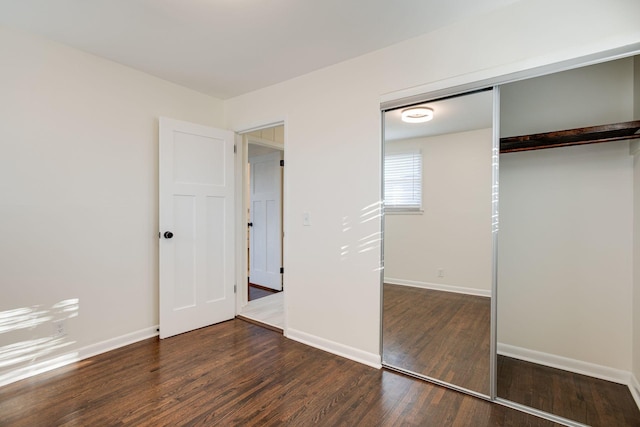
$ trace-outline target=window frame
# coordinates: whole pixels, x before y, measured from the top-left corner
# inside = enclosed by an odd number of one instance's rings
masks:
[[[424,163],[421,150],[416,148],[413,149],[409,148],[385,153],[383,161],[383,187],[385,213],[390,214],[421,214],[424,212],[423,207],[423,193]],[[395,156],[411,157],[403,161],[414,163],[406,168],[412,171],[404,171],[411,174],[413,178],[405,178],[411,183],[406,183],[407,187],[413,188],[404,190],[415,194],[406,198],[411,203],[391,203],[389,200],[389,190],[387,180],[390,167],[387,163],[388,158]],[[416,179],[416,168],[418,169],[419,179]],[[416,158],[419,164],[415,165]],[[419,188],[416,190],[416,183]],[[395,179],[401,179],[401,176]]]

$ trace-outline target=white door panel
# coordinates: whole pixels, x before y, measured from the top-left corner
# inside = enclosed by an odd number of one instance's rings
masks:
[[[282,276],[280,272],[282,265],[282,224],[281,220],[282,174],[280,163],[282,151],[250,158],[250,213],[252,226],[250,230],[250,282],[277,290],[282,290]]]
[[[159,215],[161,236],[160,241],[160,337],[163,338],[233,318],[235,314],[234,273],[234,168],[234,136],[232,132],[169,119],[160,118],[160,174]],[[166,232],[170,232],[174,235],[167,239]]]

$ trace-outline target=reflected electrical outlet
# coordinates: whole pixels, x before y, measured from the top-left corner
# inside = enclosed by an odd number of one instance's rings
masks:
[[[64,320],[58,320],[60,321],[56,321],[52,322],[53,328],[53,333],[52,338],[57,338],[62,337],[66,335],[66,326]]]

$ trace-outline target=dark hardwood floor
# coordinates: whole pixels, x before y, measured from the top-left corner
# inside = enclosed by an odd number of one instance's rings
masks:
[[[385,363],[428,376],[488,395],[490,383],[489,365],[490,361],[490,298],[397,285],[384,284],[383,353]]]
[[[595,427],[607,427],[640,426],[640,412],[627,386],[591,377],[499,355],[498,360],[498,396],[506,399],[583,423]]]
[[[492,403],[388,371],[374,369],[287,339],[280,334],[237,319],[163,340],[150,339],[0,388],[0,426],[172,426],[176,425],[231,426],[277,425],[310,426],[549,426],[553,423]]]
[[[387,363],[475,390],[480,390],[489,380],[489,331],[490,303],[488,298],[394,285],[384,284],[383,348],[384,359]],[[609,427],[640,426],[640,412],[627,386],[498,355],[497,392],[499,397],[585,424],[597,427]]]
[[[248,283],[248,301],[252,301],[278,292],[278,291],[261,286],[256,284]]]

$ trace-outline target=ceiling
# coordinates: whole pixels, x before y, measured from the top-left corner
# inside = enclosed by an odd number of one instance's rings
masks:
[[[0,0],[0,25],[17,28],[123,64],[167,80],[222,99],[226,99],[302,75],[310,72],[429,32],[462,19],[513,3],[518,0],[404,0],[398,1],[380,0],[57,0]]]
[[[491,90],[420,104],[433,110],[433,120],[422,123],[406,123],[401,120],[401,115],[403,108],[392,110],[385,113],[385,141],[390,141],[431,136],[482,129],[491,128],[493,123],[493,91]]]

